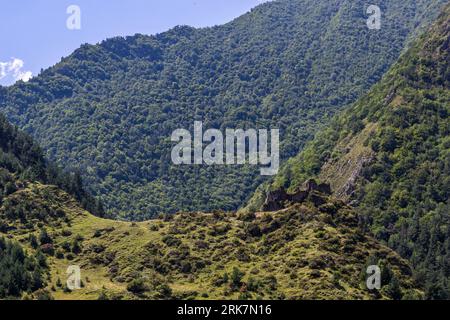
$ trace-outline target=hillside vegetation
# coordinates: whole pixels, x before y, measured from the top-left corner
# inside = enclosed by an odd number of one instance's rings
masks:
[[[113,221],[94,216],[83,209],[81,203],[90,204],[88,195],[80,187],[80,180],[70,173],[65,173],[44,161],[40,149],[31,138],[0,118],[0,299],[212,299],[260,299],[380,299],[421,298],[423,292],[410,281],[411,270],[408,263],[391,250],[364,234],[358,227],[358,220],[353,210],[343,203],[317,191],[313,192],[301,202],[293,203],[273,213],[241,214],[220,212],[167,215],[162,219],[138,223]],[[365,289],[366,267],[370,264],[380,265],[382,272],[382,288],[379,292]],[[78,266],[81,270],[81,289],[72,291],[67,284],[69,266]]]
[[[29,234],[34,250],[30,253],[23,249],[17,242],[6,239],[13,238],[11,232],[18,229],[9,224],[9,220],[16,220],[28,227],[33,225],[33,219],[41,220],[39,225],[44,226],[46,222],[56,217],[61,216],[62,212],[59,207],[51,206],[46,202],[22,201],[15,197],[26,189],[32,181],[57,185],[68,192],[79,201],[78,206],[90,209],[94,212],[101,215],[103,211],[100,204],[93,199],[82,187],[82,183],[78,175],[65,172],[45,160],[39,147],[30,137],[8,123],[2,115],[0,115],[0,299],[21,297],[30,298],[27,294],[33,292],[36,299],[47,299],[50,295],[44,289],[49,278],[48,264],[44,252],[37,247],[37,238]],[[47,199],[48,193],[43,194]],[[48,244],[40,242],[43,246]]]
[[[399,298],[403,296],[420,297],[422,293],[407,279],[411,272],[408,264],[392,251],[364,235],[357,229],[357,219],[353,212],[341,202],[320,194],[314,195],[315,201],[306,201],[276,213],[239,215],[219,212],[212,214],[192,213],[168,215],[162,220],[138,223],[120,222],[99,218],[82,209],[81,205],[88,197],[76,198],[85,192],[81,189],[71,189],[73,176],[57,170],[58,175],[51,176],[51,166],[45,162],[39,149],[32,139],[0,118],[0,157],[0,292],[0,299],[150,299],[226,298],[230,299],[283,298],[321,298],[325,299],[346,298]],[[383,266],[384,286],[382,292],[370,292],[364,288],[364,262]],[[66,283],[68,266],[80,266],[82,273],[81,289],[72,292]],[[60,186],[46,184],[50,181],[63,182]],[[72,192],[72,196],[63,190],[61,186]]]
[[[169,216],[165,219],[136,223],[112,221],[96,217],[81,209],[76,201],[58,188],[37,183],[30,183],[8,196],[0,210],[0,219],[4,225],[0,235],[6,230],[9,238],[31,254],[46,255],[45,289],[32,293],[35,288],[22,288],[22,295],[13,292],[11,296],[29,298],[82,299],[283,299],[386,299],[421,298],[424,294],[410,281],[411,271],[409,265],[394,252],[358,230],[358,219],[353,210],[342,203],[320,194],[313,195],[323,203],[319,207],[308,200],[288,207],[278,212],[251,215],[188,213]],[[382,270],[382,288],[379,292],[365,289],[366,269],[368,264],[378,264]],[[66,269],[72,265],[80,266],[82,279],[80,290],[71,291],[66,284]]]
[[[139,183],[147,187],[156,181],[162,185],[135,202],[141,191],[125,188],[136,183],[125,173],[132,167],[137,176],[143,167],[126,165],[137,159],[124,141],[120,141],[117,121],[122,121],[124,138],[131,133],[138,135],[135,127],[126,124],[138,99],[155,99],[136,93],[147,85],[163,84],[151,73],[142,73],[138,81],[131,80],[128,68],[140,61],[140,68],[153,66],[163,74],[170,66],[165,57],[171,50],[183,50],[203,39],[205,47],[213,42],[214,37],[206,41],[204,35],[240,25],[245,36],[246,19],[277,17],[274,21],[286,27],[277,14],[279,9],[289,17],[300,2],[286,0],[266,4],[226,26],[199,30],[179,28],[158,36],[109,40],[97,46],[85,46],[64,61],[27,84],[20,83],[10,88],[0,88],[0,104],[16,122],[42,139],[47,128],[47,143],[55,143],[53,157],[64,150],[69,164],[70,152],[98,152],[111,163],[99,163],[104,176],[98,176],[94,166],[81,167],[88,175],[88,186],[102,194],[110,191],[109,212],[135,201],[128,211],[118,210],[118,216],[129,218],[152,216],[163,209],[168,213],[149,221],[131,222],[106,219],[101,204],[84,189],[80,174],[47,162],[38,144],[0,115],[0,299],[396,299],[450,299],[450,219],[449,214],[450,170],[450,5],[446,6],[438,19],[425,34],[414,41],[400,59],[369,92],[336,117],[297,155],[285,163],[278,176],[261,186],[243,210],[235,212],[231,203],[243,195],[254,181],[251,171],[208,172],[198,167],[191,172],[172,168],[161,160],[170,144],[147,150],[158,152],[161,168],[155,180],[140,177]],[[294,136],[284,139],[284,149],[289,150],[289,141],[297,143],[317,129],[318,111],[347,103],[365,90],[366,83],[331,102],[317,92],[328,88],[313,81],[303,85],[315,87],[315,108],[308,111],[316,115],[304,135],[305,124],[280,106],[278,118]],[[192,66],[204,61],[180,54],[176,70],[190,69],[192,84],[204,84],[202,95],[196,97],[195,90],[183,97],[182,72],[165,74],[172,80],[160,98],[173,89],[171,99],[200,99],[196,117],[206,110],[209,116],[218,110],[200,104],[213,96],[225,98],[222,90],[210,95],[208,90],[218,89],[211,83],[200,81]],[[160,133],[196,118],[175,111],[172,118],[170,109],[146,114]],[[295,90],[282,85],[289,80],[287,64],[275,82],[268,81],[280,95],[272,94],[273,102],[289,102]],[[249,97],[244,89],[263,89],[255,83],[266,78],[240,72],[239,98]],[[381,268],[381,290],[370,290],[366,287],[367,269],[372,264]],[[81,288],[71,291],[66,282],[70,265],[81,269]],[[225,210],[174,213],[181,199],[189,212],[199,205],[214,208],[220,204]],[[341,6],[332,26],[339,26],[340,17],[353,11],[341,10],[358,2],[337,1]],[[115,186],[119,180],[109,175],[125,169],[120,195],[105,185]],[[208,196],[216,177],[221,182],[216,203]],[[93,136],[68,131],[60,132],[61,128],[78,128],[82,122]],[[222,116],[236,109],[230,107],[213,121],[219,125],[235,125]],[[240,178],[250,182],[240,185],[242,194],[238,196],[232,187]],[[318,70],[312,63],[309,75],[326,70],[329,64],[325,62]],[[252,123],[243,112],[237,118],[243,126]],[[331,10],[329,6],[304,2],[318,10]],[[245,41],[235,39],[235,50],[244,48]],[[425,8],[425,2],[415,1],[414,11]],[[312,42],[314,47],[333,33],[328,29],[319,42]],[[97,145],[84,145],[85,138],[96,139]],[[201,184],[197,189],[186,183],[194,179]],[[403,8],[404,3],[386,2],[394,8]],[[129,109],[110,109],[105,103]],[[141,140],[139,156],[146,154]],[[344,88],[357,78],[340,84]],[[431,9],[440,2],[427,2]],[[123,88],[118,91],[111,90],[113,85]],[[158,135],[143,135],[147,140]],[[120,157],[110,156],[117,151]],[[210,61],[223,61],[216,57]]]
[[[21,180],[26,181],[38,181],[45,183],[56,185],[76,198],[80,202],[82,207],[99,216],[104,216],[104,211],[101,202],[92,197],[84,188],[81,176],[78,172],[72,172],[65,170],[46,160],[42,151],[38,144],[28,135],[22,132],[8,122],[4,116],[0,113],[0,204],[4,197],[16,191]]]
[[[323,123],[338,110],[354,101],[375,84],[398,57],[410,37],[436,16],[445,0],[378,0],[383,14],[382,30],[369,30],[366,25],[366,2],[362,0],[281,0],[264,4],[226,25],[202,29],[181,26],[155,36],[136,35],[131,37],[109,39],[97,45],[84,45],[52,68],[47,69],[27,83],[20,82],[9,88],[0,88],[0,111],[5,113],[9,120],[35,137],[51,160],[68,169],[76,169],[83,173],[85,184],[95,195],[102,199],[109,214],[118,217],[141,220],[163,213],[182,211],[211,211],[216,209],[233,210],[239,207],[262,181],[257,167],[205,167],[180,167],[172,165],[170,134],[177,128],[192,129],[195,120],[203,121],[207,128],[280,128],[282,141],[281,156],[286,159],[297,154]]]
[[[450,209],[449,205],[450,181],[450,89],[450,8],[448,5],[436,24],[418,40],[370,93],[332,121],[331,126],[322,132],[296,157],[290,160],[269,187],[275,189],[283,187],[293,192],[308,178],[314,177],[323,182],[329,182],[337,197],[351,202],[360,215],[360,224],[377,238],[411,261],[414,268],[414,282],[427,289],[427,298],[449,298],[450,262]],[[265,187],[261,187],[247,208],[255,211],[263,204]]]

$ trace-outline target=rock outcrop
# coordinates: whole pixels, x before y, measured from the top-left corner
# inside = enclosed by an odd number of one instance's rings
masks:
[[[306,181],[302,188],[296,192],[292,194],[287,193],[287,191],[283,188],[268,192],[265,202],[263,206],[262,210],[268,212],[273,211],[277,211],[287,207],[289,204],[298,203],[303,203],[308,199],[312,201],[317,207],[327,202],[327,199],[332,193],[330,185],[325,183],[318,184],[314,179],[309,179],[311,180]]]
[[[284,188],[282,188],[277,190],[269,192],[267,195],[266,200],[263,207],[263,211],[275,211],[280,210],[284,207],[284,203],[289,200],[290,200],[290,197]]]

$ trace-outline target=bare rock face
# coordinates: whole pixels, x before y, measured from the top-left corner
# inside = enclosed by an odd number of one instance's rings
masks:
[[[324,183],[322,183],[317,186],[317,191],[324,194],[329,195],[333,194],[332,193],[331,187],[330,184]]]
[[[317,207],[321,206],[325,204],[326,204],[328,199],[322,195],[316,192],[312,192],[309,197],[309,198],[313,204]]]
[[[290,196],[290,201],[294,202],[295,203],[300,203],[304,202],[307,198],[309,194],[309,192],[305,190],[301,190],[291,195]]]
[[[284,206],[284,202],[288,200],[289,196],[284,188],[282,188],[274,191],[270,191],[267,195],[266,200],[263,206],[263,211],[275,211],[280,210],[285,207]]]
[[[318,184],[314,179],[309,179],[303,186],[300,190],[292,194],[288,194],[284,188],[279,189],[274,191],[270,191],[267,195],[266,200],[263,206],[262,210],[267,212],[270,211],[277,211],[286,208],[287,204],[298,203],[302,203],[308,200],[312,201],[314,205],[319,206],[325,204],[327,201],[327,199],[332,193],[330,185],[325,183]]]
[[[361,175],[363,168],[368,165],[373,161],[374,157],[375,156],[371,155],[366,157],[361,157],[357,162],[354,167],[349,178],[345,184],[341,189],[337,191],[337,196],[341,198],[346,198],[344,197],[350,198],[354,194],[356,182],[357,180]]]
[[[305,182],[304,187],[304,189],[308,192],[315,190],[317,190],[318,184],[317,186],[317,182],[313,179],[309,179],[309,180]]]

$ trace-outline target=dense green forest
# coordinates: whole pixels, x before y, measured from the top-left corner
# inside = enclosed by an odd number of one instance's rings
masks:
[[[28,83],[20,83],[8,88],[0,87],[0,107],[8,117],[0,115],[0,299],[445,299],[450,298],[450,3],[424,34],[409,42],[442,2],[414,1],[414,5],[384,1],[392,31],[401,27],[396,23],[409,21],[398,34],[368,33],[365,27],[351,29],[349,17],[365,23],[364,12],[358,12],[359,1],[335,1],[339,8],[317,2],[284,0],[263,5],[225,26],[197,30],[183,26],[154,37],[140,36],[108,40],[96,46],[87,45]],[[233,211],[261,181],[254,168],[177,168],[170,164],[170,132],[178,126],[191,126],[196,119],[218,128],[282,125],[284,158],[296,154],[285,161],[278,175],[262,184],[240,212]],[[101,202],[90,195],[87,188],[106,200],[109,212],[130,219],[143,219],[161,212],[170,213],[145,222],[107,220]],[[68,265],[83,265],[81,289],[71,291],[64,282]],[[366,289],[367,265],[379,265],[382,275],[381,290]],[[325,22],[324,14],[334,18],[322,34],[302,38],[310,29],[318,32]],[[369,42],[364,50],[359,47],[363,34],[378,45],[390,39],[382,50]],[[7,117],[43,141],[42,150],[29,134],[10,124]],[[330,37],[351,32],[355,36],[335,44]],[[383,76],[384,71],[407,43],[407,48]],[[296,12],[302,5],[310,4],[308,16]],[[382,59],[368,66],[362,51],[369,57]],[[292,37],[281,34],[287,30],[303,30]],[[200,208],[206,211],[170,214],[177,210],[193,211]],[[336,72],[336,78],[330,81],[328,72]],[[373,78],[381,78],[369,91]],[[59,166],[46,159],[46,152]],[[325,43],[336,46],[325,50]],[[341,113],[332,115],[347,104]],[[277,31],[280,38],[271,38]]]
[[[331,126],[322,132],[296,157],[288,161],[270,187],[276,189],[282,187],[295,190],[308,178],[313,177],[330,182],[337,196],[351,202],[357,209],[360,215],[360,227],[410,260],[414,268],[414,282],[424,288],[428,299],[450,299],[450,133],[450,6],[448,6],[436,24],[424,34],[375,87],[370,93],[332,121]],[[261,206],[263,187],[250,202],[249,208],[254,210]]]
[[[0,297],[31,299],[98,299],[125,300],[148,299],[382,299],[423,298],[422,290],[411,281],[411,269],[407,262],[391,249],[361,232],[358,227],[358,217],[354,210],[343,202],[314,190],[304,201],[279,211],[262,214],[210,213],[182,213],[142,222],[127,222],[98,218],[81,209],[71,197],[54,186],[32,183],[7,197],[0,209],[0,238],[5,235],[14,242],[14,249],[2,251],[2,243],[0,239],[0,262],[6,261],[0,273],[0,284],[14,289]],[[369,264],[378,264],[382,271],[381,290],[366,290],[366,269]],[[79,290],[70,290],[65,283],[67,268],[70,264],[82,266],[82,277]],[[34,260],[45,270],[45,277],[36,272]],[[19,245],[26,248],[31,261],[27,262]],[[39,289],[44,280],[44,288]]]
[[[358,227],[358,217],[352,208],[326,194],[314,191],[303,202],[277,212],[262,215],[227,213],[182,213],[141,223],[116,221],[96,217],[81,208],[75,198],[79,195],[81,182],[73,182],[74,176],[57,170],[58,176],[53,176],[38,146],[30,137],[0,118],[1,155],[0,172],[0,299],[194,299],[264,299],[381,299],[422,298],[422,290],[410,280],[411,270],[407,262],[392,250],[361,232]],[[382,289],[378,291],[365,290],[365,271],[368,263],[379,263],[383,273]],[[80,289],[72,291],[64,282],[68,265],[83,265],[83,276]],[[73,197],[53,184],[60,180],[72,193]],[[78,188],[68,188],[73,184]]]
[[[23,250],[21,246],[17,244],[0,237],[0,299],[21,297],[23,292],[33,292],[43,288],[46,284],[46,276],[47,266],[45,256],[39,251],[35,256],[30,256]],[[38,296],[43,296],[45,292],[41,291]]]
[[[81,172],[86,186],[103,201],[108,213],[128,219],[144,219],[162,212],[229,210],[238,208],[262,181],[257,167],[212,167],[200,166],[179,167],[172,165],[170,135],[175,128],[192,128],[194,120],[201,120],[207,128],[280,128],[282,141],[281,154],[283,160],[295,155],[314,134],[336,111],[353,102],[378,81],[399,55],[411,37],[436,16],[444,0],[384,0],[379,2],[383,15],[383,27],[379,30],[369,30],[366,25],[366,2],[362,0],[281,0],[260,5],[249,13],[223,26],[201,29],[182,26],[155,36],[136,35],[130,37],[109,39],[97,45],[84,45],[52,68],[47,69],[27,83],[20,82],[9,88],[0,88],[0,108],[12,122],[36,138],[49,158],[65,168]]]
[[[66,191],[77,199],[81,204],[85,208],[96,215],[103,216],[104,212],[102,204],[88,193],[84,188],[81,176],[78,172],[73,172],[65,171],[46,160],[40,147],[29,135],[22,132],[8,122],[4,116],[0,114],[0,205],[3,204],[2,198],[18,190],[18,184],[23,184],[29,181],[39,181],[43,183],[55,185]]]

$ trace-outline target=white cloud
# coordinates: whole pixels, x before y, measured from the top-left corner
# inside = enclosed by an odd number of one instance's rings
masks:
[[[19,72],[19,73],[16,78],[16,80],[21,80],[25,82],[28,82],[32,77],[32,73],[31,71],[27,71],[25,72]]]
[[[12,58],[11,61],[4,62],[0,62],[0,81],[4,78],[8,78],[13,81],[15,82],[21,80],[26,82],[30,80],[32,76],[32,72],[30,71],[26,71],[22,70],[24,66],[24,61],[20,59],[16,58]]]
[[[1,62],[0,63],[0,80],[4,78],[6,75],[6,73],[7,63]]]

